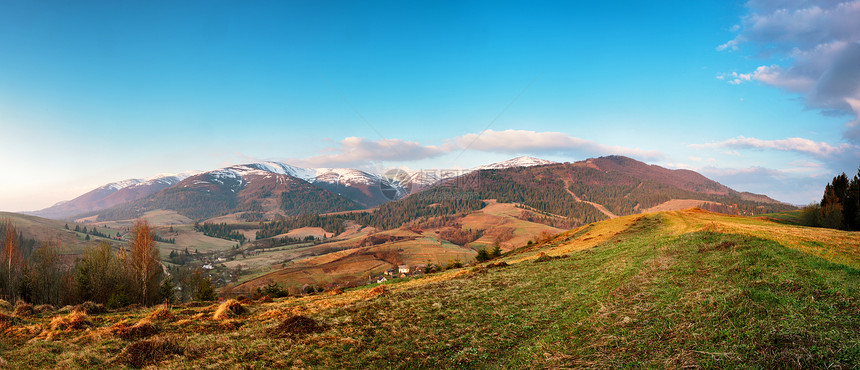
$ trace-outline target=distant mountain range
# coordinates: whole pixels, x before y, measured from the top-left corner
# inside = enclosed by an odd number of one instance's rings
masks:
[[[749,213],[782,204],[764,195],[738,192],[690,170],[672,170],[620,156],[610,156],[563,164],[531,157],[520,157],[463,171],[391,171],[382,175],[349,168],[330,168],[308,169],[277,162],[265,162],[231,166],[207,172],[157,176],[149,179],[131,179],[105,185],[73,199],[29,214],[56,219],[67,219],[96,216],[99,221],[129,219],[157,209],[171,210],[188,217],[199,220],[235,213],[241,220],[252,221],[272,219],[280,215],[320,214],[372,208],[406,196],[445,184],[460,183],[452,178],[467,179],[487,196],[504,196],[502,189],[514,189],[521,194],[505,201],[524,203],[526,199],[541,194],[549,198],[558,197],[555,205],[569,204],[566,210],[544,207],[546,211],[569,216],[577,215],[582,221],[594,219],[600,215],[631,214],[672,199],[696,199],[727,206],[741,204]]]
[[[162,190],[172,187],[192,174],[163,174],[144,179],[131,179],[110,183],[92,190],[72,200],[60,202],[50,207],[37,211],[24,213],[54,219],[62,219],[77,215],[105,209],[143,198]]]
[[[261,162],[249,164],[232,166],[206,172],[188,172],[180,174],[164,174],[142,179],[129,179],[106,184],[71,200],[61,202],[41,210],[24,213],[54,219],[66,219],[97,214],[101,211],[108,210],[101,218],[134,217],[154,207],[162,207],[179,211],[187,216],[212,217],[227,211],[237,211],[263,215],[282,211],[286,214],[297,213],[290,209],[279,210],[277,204],[282,203],[283,193],[290,193],[316,205],[320,211],[348,210],[373,207],[416,191],[432,186],[447,177],[445,172],[433,171],[414,171],[401,178],[375,174],[360,170],[347,168],[302,168],[279,162]],[[451,175],[460,175],[474,170],[547,164],[555,162],[529,157],[521,157],[464,171],[455,172]],[[393,193],[382,192],[384,188],[393,189]],[[309,187],[301,182],[313,185]]]

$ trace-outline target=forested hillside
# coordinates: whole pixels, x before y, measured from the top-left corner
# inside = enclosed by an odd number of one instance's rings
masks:
[[[325,216],[313,220],[313,224],[301,225],[296,219],[267,223],[258,234],[259,239],[284,233],[295,227],[308,226],[320,226],[331,232],[343,229],[342,220],[352,220],[362,225],[385,230],[399,227],[407,222],[421,218],[451,215],[473,211],[484,207],[483,200],[494,199],[502,203],[518,203],[540,211],[566,217],[571,225],[581,225],[607,219],[606,215],[593,206],[583,201],[590,201],[604,206],[617,215],[629,215],[673,199],[693,199],[716,202],[723,205],[710,205],[711,209],[733,214],[759,214],[796,209],[792,206],[777,202],[763,196],[756,198],[744,195],[691,171],[666,169],[658,166],[649,165],[624,157],[613,156],[569,164],[557,164],[476,171],[444,181],[436,186],[400,200],[383,204],[371,212],[362,212]],[[610,171],[598,166],[606,166]]]

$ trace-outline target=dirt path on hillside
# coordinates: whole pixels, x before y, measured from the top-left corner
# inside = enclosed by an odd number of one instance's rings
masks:
[[[614,218],[619,217],[602,205],[593,202],[587,201],[582,200],[569,189],[569,181],[565,179],[565,189],[576,201],[586,203],[591,205],[610,218]]]

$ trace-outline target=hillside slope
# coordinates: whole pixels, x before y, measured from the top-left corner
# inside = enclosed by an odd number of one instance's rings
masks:
[[[114,240],[95,236],[91,236],[90,240],[86,240],[86,234],[65,229],[66,223],[57,220],[42,218],[37,216],[6,212],[0,212],[0,223],[9,222],[26,238],[35,240],[37,246],[48,243],[60,246],[59,254],[74,255],[79,254],[88,249],[96,246],[102,241],[114,242]],[[99,227],[97,231],[112,236],[118,231],[126,232],[122,230]],[[74,229],[75,225],[72,222],[70,229]]]
[[[860,234],[797,228],[823,249],[838,247],[848,254],[846,265],[789,248],[772,239],[793,227],[750,218],[721,216],[699,210],[620,217],[570,230],[545,243],[510,252],[499,259],[509,264],[499,266],[497,261],[385,285],[327,294],[279,299],[270,303],[245,303],[246,312],[227,320],[211,318],[216,306],[168,307],[169,313],[148,320],[150,309],[93,315],[89,329],[52,329],[47,323],[64,312],[6,319],[0,339],[0,360],[14,367],[89,367],[151,364],[161,368],[220,367],[406,368],[425,367],[514,367],[518,368],[601,367],[807,368],[811,367],[854,368],[860,361],[860,269]],[[148,330],[123,330],[136,322]]]
[[[105,209],[141,199],[175,185],[190,175],[190,173],[175,175],[161,175],[146,179],[131,179],[110,183],[88,192],[71,200],[59,203],[47,208],[29,213],[40,217],[56,219],[63,219],[86,213]]]

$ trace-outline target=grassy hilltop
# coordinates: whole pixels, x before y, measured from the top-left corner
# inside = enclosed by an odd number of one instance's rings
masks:
[[[488,263],[388,284],[318,295],[206,306],[190,305],[100,313],[91,307],[28,314],[24,308],[0,310],[0,366],[81,368],[154,365],[160,368],[217,367],[403,368],[436,367],[712,367],[816,367],[855,368],[860,362],[860,239],[859,233],[784,225],[760,219],[719,215],[699,210],[691,210],[627,216],[588,225],[560,234],[546,243],[518,249]]]

